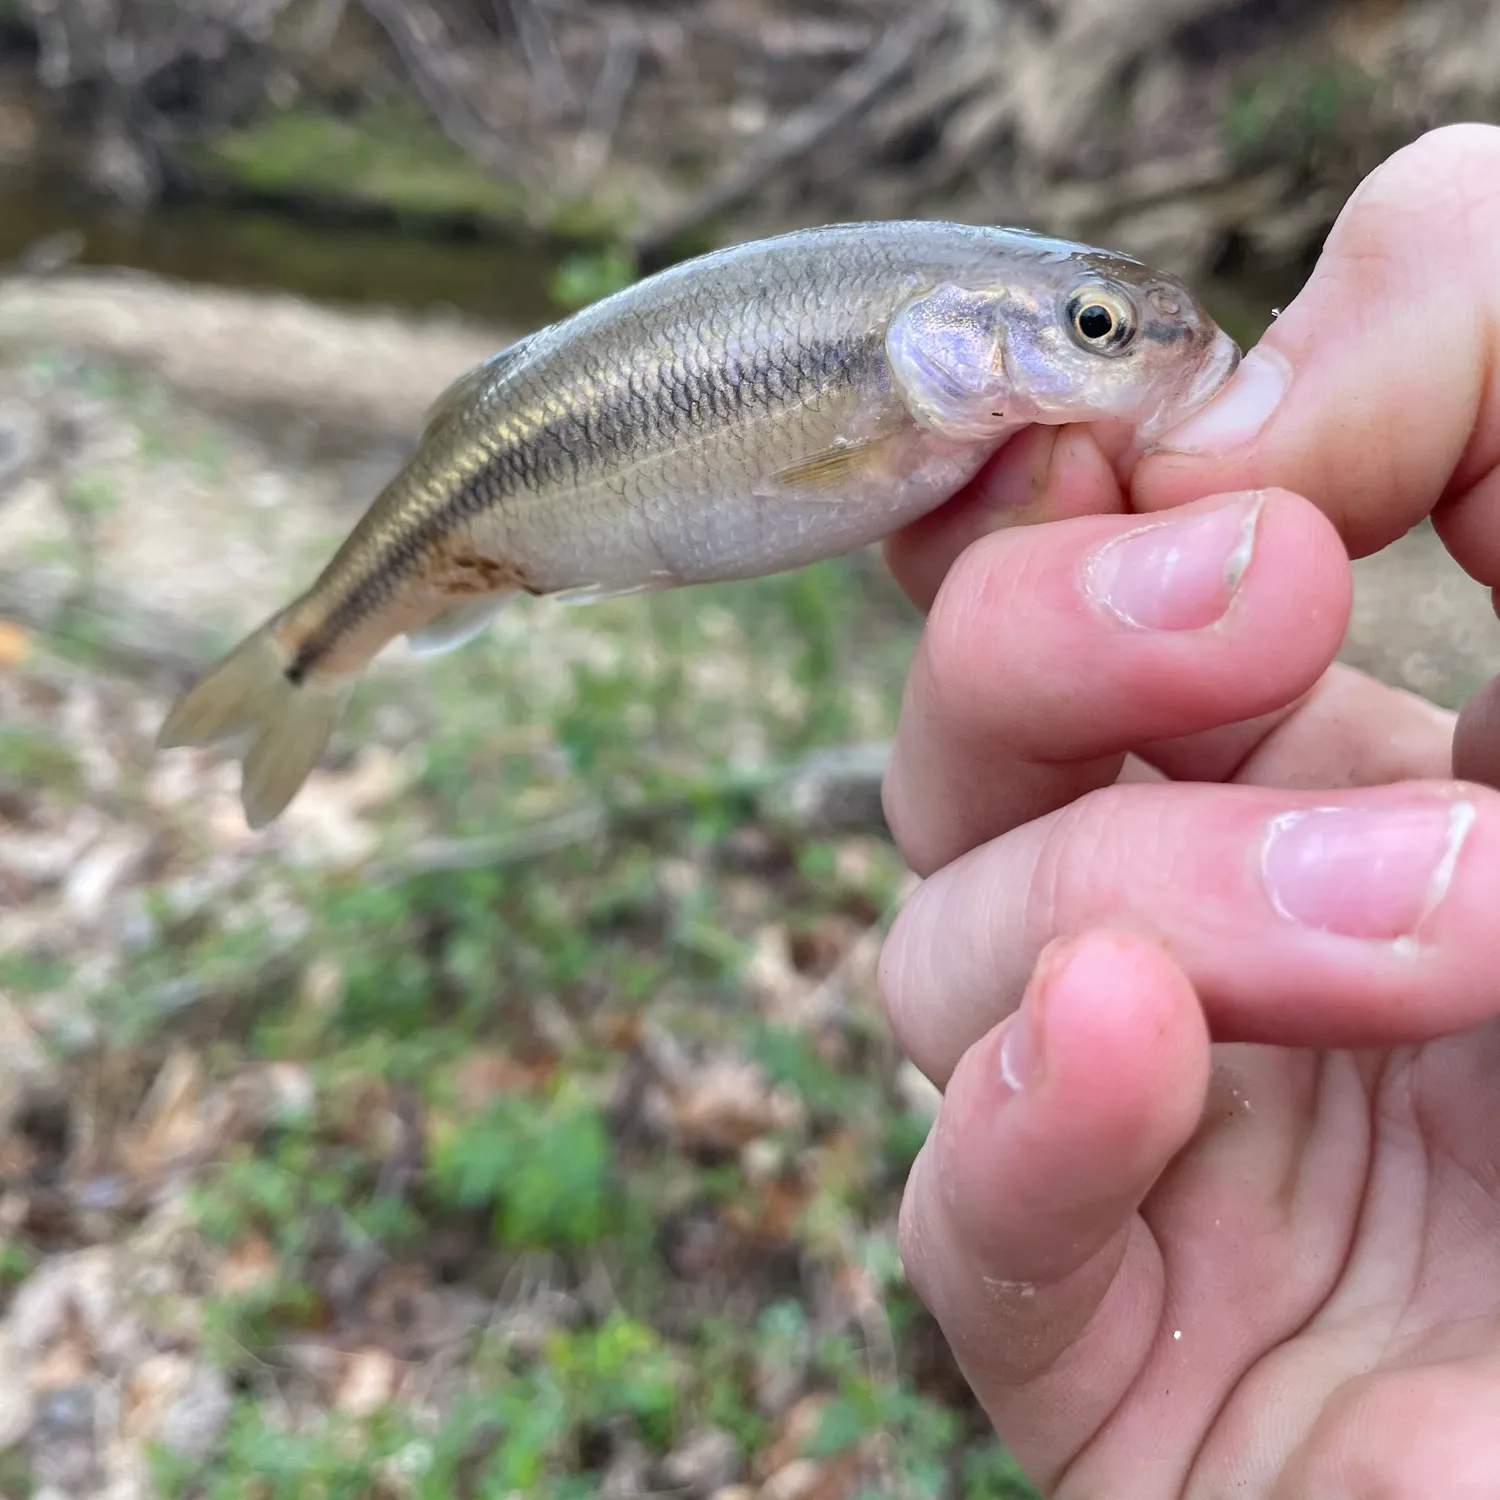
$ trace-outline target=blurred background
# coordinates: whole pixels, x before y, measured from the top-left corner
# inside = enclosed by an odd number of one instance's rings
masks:
[[[882,935],[908,884],[879,819],[878,778],[919,620],[869,555],[771,580],[577,609],[527,602],[465,652],[418,666],[394,648],[365,681],[326,767],[272,831],[244,832],[234,770],[209,753],[151,754],[165,703],[196,669],[304,583],[409,449],[428,403],[452,377],[513,337],[691,252],[791,227],[850,218],[938,216],[1039,227],[1132,251],[1188,277],[1243,342],[1293,296],[1359,177],[1430,125],[1500,117],[1500,2],[1485,0],[443,0],[0,0],[0,1497],[671,1497],[749,1500],[1027,1496],[901,1278],[893,1234],[902,1181],[932,1117],[933,1091],[891,1047],[873,980]],[[1451,705],[1500,667],[1490,603],[1423,529],[1361,565],[1347,659]]]

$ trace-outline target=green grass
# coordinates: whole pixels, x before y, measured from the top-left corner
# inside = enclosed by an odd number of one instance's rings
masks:
[[[561,273],[556,286],[566,307],[570,297],[613,288],[631,271],[614,247],[634,210],[628,202],[607,203],[598,192],[572,193],[564,183],[544,192],[483,169],[426,117],[404,107],[391,105],[343,118],[306,105],[288,108],[211,139],[186,145],[183,157],[207,178],[263,197],[317,203],[325,208],[373,210],[397,220],[473,220],[503,235],[541,230],[580,247],[580,260]]]
[[[0,788],[9,785],[15,788],[43,788],[65,797],[78,795],[82,787],[82,769],[71,749],[53,736],[27,726],[0,727]]]
[[[202,166],[222,172],[246,188],[266,194],[289,194],[327,201],[376,205],[398,214],[474,215],[512,221],[519,207],[516,193],[475,166],[461,149],[423,119],[395,110],[367,113],[354,120],[337,117],[308,108],[294,108],[267,117],[199,148],[194,154]]]
[[[1310,153],[1348,138],[1348,119],[1368,102],[1376,85],[1367,74],[1347,63],[1313,57],[1295,61],[1282,60],[1248,71],[1235,88],[1223,124],[1226,143],[1239,158],[1249,163],[1304,161]]]

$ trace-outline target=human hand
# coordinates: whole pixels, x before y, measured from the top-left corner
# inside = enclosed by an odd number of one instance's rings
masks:
[[[1500,298],[1483,280],[1500,227],[1500,131],[1441,132],[1389,162],[1353,202],[1307,290],[1263,344],[1287,360],[1293,397],[1228,456],[1155,453],[1136,469],[1129,500],[1163,530],[1126,516],[1107,435],[1032,433],[1003,454],[970,497],[892,544],[892,567],[924,606],[941,586],[910,681],[886,798],[893,828],[925,882],[896,924],[881,964],[892,1020],[907,1050],[946,1093],[902,1206],[906,1265],[999,1431],[1048,1494],[1115,1499],[1491,1495],[1500,1466],[1500,1052],[1500,798],[1484,787],[1451,783],[1453,716],[1331,664],[1349,615],[1348,557],[1399,537],[1428,508],[1457,558],[1486,583],[1500,582],[1500,513],[1485,526],[1485,494],[1500,456],[1500,400],[1487,356]],[[1480,704],[1465,716],[1473,776],[1490,767]],[[1020,498],[1047,527],[989,532]]]

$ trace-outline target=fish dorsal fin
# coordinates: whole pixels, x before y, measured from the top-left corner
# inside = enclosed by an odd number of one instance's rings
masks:
[[[459,376],[437,397],[426,413],[419,443],[424,443],[459,414],[466,404],[473,400],[509,366],[519,360],[531,343],[532,336],[528,335],[501,350]]]

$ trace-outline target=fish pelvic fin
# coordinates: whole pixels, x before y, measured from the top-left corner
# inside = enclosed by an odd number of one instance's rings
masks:
[[[270,823],[290,804],[318,762],[345,709],[354,684],[352,678],[293,677],[289,655],[276,636],[274,617],[251,635],[213,667],[173,705],[157,736],[158,747],[201,746],[248,737],[249,745],[243,757],[241,797],[248,827],[257,831]]]

